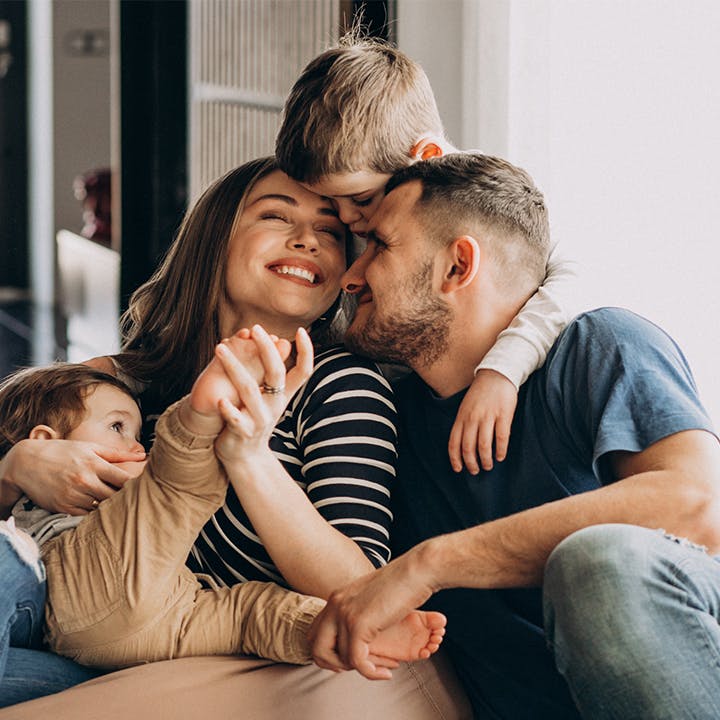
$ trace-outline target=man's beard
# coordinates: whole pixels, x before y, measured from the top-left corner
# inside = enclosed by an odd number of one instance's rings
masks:
[[[397,363],[416,369],[430,366],[446,352],[450,330],[451,312],[446,303],[432,295],[432,280],[433,264],[429,262],[421,267],[419,271],[406,282],[400,293],[404,307],[398,307],[393,317],[378,319],[376,309],[372,309],[364,324],[357,327],[352,323],[345,336],[345,344],[351,351],[368,356],[380,362]]]

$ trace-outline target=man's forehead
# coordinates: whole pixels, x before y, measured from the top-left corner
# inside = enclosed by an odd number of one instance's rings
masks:
[[[398,220],[403,217],[412,212],[422,193],[422,183],[418,180],[414,180],[398,186],[385,196],[382,201],[372,220],[371,224],[374,228],[379,224],[393,219]]]

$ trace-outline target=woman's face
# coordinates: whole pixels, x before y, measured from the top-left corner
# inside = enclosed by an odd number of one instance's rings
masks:
[[[256,323],[281,336],[291,336],[299,325],[308,327],[332,305],[340,290],[340,279],[346,268],[346,230],[330,200],[310,192],[278,170],[259,180],[246,197],[245,205],[229,239],[225,284],[225,297],[221,312],[221,331],[227,335],[241,327],[248,327]]]

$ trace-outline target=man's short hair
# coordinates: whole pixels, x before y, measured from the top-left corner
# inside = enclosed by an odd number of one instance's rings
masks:
[[[524,278],[536,287],[540,285],[545,277],[547,260],[550,248],[550,236],[548,214],[543,195],[527,172],[500,158],[470,152],[450,154],[443,157],[417,163],[395,173],[386,186],[387,194],[400,185],[416,180],[422,183],[422,192],[418,203],[425,225],[431,237],[441,244],[447,244],[460,235],[472,235],[484,231],[492,236],[490,247],[498,269],[508,285]]]
[[[429,81],[419,65],[389,43],[352,31],[339,40],[338,45],[320,54],[307,65],[293,87],[285,104],[283,122],[276,140],[276,156],[281,169],[296,180],[312,183],[329,174],[366,170],[388,174],[409,164],[411,147],[425,134],[443,135],[443,128]]]
[[[27,438],[34,427],[44,424],[55,430],[61,437],[65,437],[82,422],[86,412],[85,399],[99,385],[106,384],[117,388],[137,402],[136,397],[124,383],[115,377],[82,364],[58,363],[45,367],[23,368],[6,377],[0,384],[0,457],[4,456],[17,442]]]

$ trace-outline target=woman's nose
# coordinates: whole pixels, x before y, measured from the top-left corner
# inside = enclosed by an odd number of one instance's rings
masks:
[[[311,228],[301,228],[289,238],[286,244],[290,248],[298,250],[305,250],[313,253],[317,253],[319,249],[319,245],[317,237]]]

